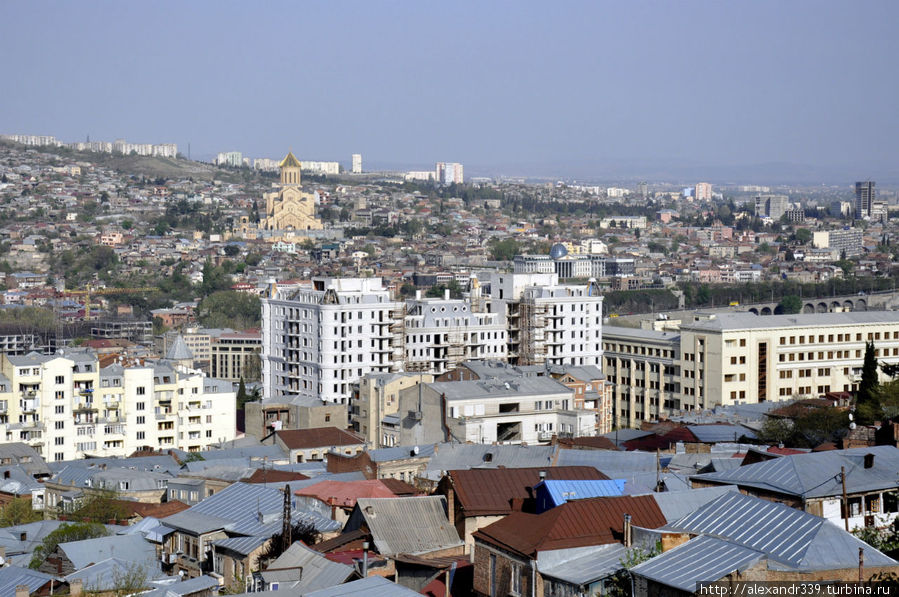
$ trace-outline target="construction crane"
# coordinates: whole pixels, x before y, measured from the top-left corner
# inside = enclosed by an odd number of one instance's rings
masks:
[[[85,296],[85,320],[90,321],[90,313],[91,295],[135,294],[140,293],[158,292],[160,289],[156,287],[117,288],[104,288],[88,287],[81,290],[66,290],[61,293],[65,295],[81,295]]]

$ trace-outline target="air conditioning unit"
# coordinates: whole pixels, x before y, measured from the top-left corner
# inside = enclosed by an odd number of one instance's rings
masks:
[[[422,418],[422,413],[419,411],[409,411],[408,417],[413,420],[421,420]]]

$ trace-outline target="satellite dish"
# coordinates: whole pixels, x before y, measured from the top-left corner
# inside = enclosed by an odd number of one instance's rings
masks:
[[[849,425],[849,429],[852,430],[856,429],[857,426],[856,423],[852,422]]]
[[[854,417],[852,413],[849,413],[848,417],[850,421],[853,421],[854,419]]]

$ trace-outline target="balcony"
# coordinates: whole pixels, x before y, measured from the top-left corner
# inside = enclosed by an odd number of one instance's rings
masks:
[[[79,403],[73,407],[73,412],[94,412],[98,411],[98,407],[91,402],[84,403]]]

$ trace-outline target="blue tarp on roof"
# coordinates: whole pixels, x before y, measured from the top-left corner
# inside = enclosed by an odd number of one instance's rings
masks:
[[[562,504],[570,500],[600,497],[612,497],[624,495],[625,479],[612,479],[610,480],[546,480],[539,483],[535,487],[538,514]]]

